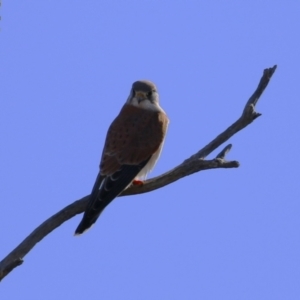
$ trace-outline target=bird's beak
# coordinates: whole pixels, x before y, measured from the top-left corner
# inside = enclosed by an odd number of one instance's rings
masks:
[[[143,101],[147,99],[147,98],[145,93],[143,92],[136,92],[135,97],[138,101],[139,104],[142,100]]]

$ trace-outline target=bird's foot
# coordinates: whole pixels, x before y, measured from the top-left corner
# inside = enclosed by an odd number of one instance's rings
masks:
[[[141,186],[145,183],[143,181],[139,180],[133,180],[132,183],[132,185],[137,186]]]

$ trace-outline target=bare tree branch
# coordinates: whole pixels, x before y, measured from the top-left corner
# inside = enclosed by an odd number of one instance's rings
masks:
[[[247,102],[240,118],[207,145],[175,168],[159,176],[148,180],[141,186],[131,186],[123,192],[120,196],[134,195],[149,192],[163,187],[193,173],[209,169],[222,168],[235,168],[239,166],[238,161],[226,161],[225,156],[231,150],[232,144],[227,145],[213,160],[204,160],[208,155],[240,130],[244,128],[262,114],[255,112],[255,106],[275,71],[277,66],[270,68],[265,69],[257,88]],[[23,263],[23,257],[39,242],[47,235],[66,221],[78,214],[84,211],[88,201],[89,195],[80,199],[69,205],[48,219],[39,226],[27,237],[10,253],[0,262],[0,281],[16,267]]]

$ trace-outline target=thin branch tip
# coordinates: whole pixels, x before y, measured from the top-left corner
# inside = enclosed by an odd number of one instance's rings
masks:
[[[266,69],[263,71],[272,72],[272,74],[276,71],[277,67],[277,64],[273,65],[275,66]]]
[[[216,157],[216,158],[223,159],[224,159],[227,154],[228,154],[232,147],[232,144],[228,144]]]
[[[259,117],[263,115],[260,113],[255,112],[255,114],[253,116],[253,120],[257,119]]]
[[[216,162],[217,162],[217,167],[220,168],[238,168],[240,165],[238,161],[227,161],[223,158],[217,157],[213,160]]]
[[[234,161],[234,162],[236,166],[236,168],[240,167],[240,165],[239,161]]]

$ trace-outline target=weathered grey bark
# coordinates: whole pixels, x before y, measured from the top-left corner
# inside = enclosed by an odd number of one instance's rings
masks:
[[[203,170],[219,168],[235,168],[239,166],[238,161],[226,161],[225,156],[232,147],[230,144],[225,147],[215,159],[209,160],[204,160],[209,154],[221,145],[236,133],[244,128],[262,114],[255,112],[255,106],[275,71],[277,66],[265,69],[259,83],[257,88],[247,102],[240,118],[207,145],[175,168],[157,177],[148,180],[141,186],[132,186],[125,190],[120,196],[134,195],[149,192],[153,190],[161,188],[184,177]],[[15,268],[23,263],[23,257],[39,242],[47,235],[63,223],[76,215],[83,212],[87,204],[89,195],[80,199],[69,205],[48,219],[39,226],[27,237],[10,253],[0,262],[0,281]]]

